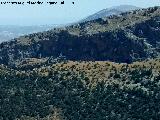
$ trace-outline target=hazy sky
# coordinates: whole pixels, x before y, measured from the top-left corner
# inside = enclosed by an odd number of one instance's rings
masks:
[[[43,4],[43,5],[9,5],[8,3],[7,5],[2,5],[0,4],[0,25],[45,25],[45,24],[64,24],[74,22],[86,17],[85,17],[106,8],[108,8],[113,6],[119,6],[119,5],[133,5],[138,7],[151,7],[151,6],[160,6],[160,0],[64,0],[65,4],[63,5],[60,4],[61,1],[63,1],[63,0],[39,0],[39,1],[47,2],[47,1],[57,1],[58,3],[56,5]],[[3,2],[3,1],[22,1],[26,2],[26,1],[29,1],[29,0],[0,0],[0,2]],[[38,0],[30,0],[30,1],[38,1]],[[75,4],[72,4],[72,2],[75,2]]]

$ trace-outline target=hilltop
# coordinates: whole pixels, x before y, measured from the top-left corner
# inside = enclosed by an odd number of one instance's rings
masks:
[[[84,22],[94,20],[100,18],[107,17],[113,15],[118,15],[122,13],[132,11],[137,9],[137,10],[141,8],[135,6],[129,5],[122,5],[118,6],[115,6],[110,8],[104,9],[94,14],[89,16],[79,22]]]

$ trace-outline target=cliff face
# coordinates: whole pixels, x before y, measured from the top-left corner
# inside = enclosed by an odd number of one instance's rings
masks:
[[[142,10],[137,10],[132,12],[124,13],[118,16],[112,16],[91,21],[73,25],[68,27],[55,29],[47,32],[33,34],[21,37],[9,42],[7,42],[0,44],[0,63],[10,64],[17,60],[21,60],[25,58],[34,58],[49,57],[51,56],[56,58],[60,55],[64,56],[69,60],[100,60],[105,61],[103,60],[108,60],[116,62],[123,62],[130,63],[134,61],[143,59],[159,57],[160,51],[160,8],[158,7],[151,8]]]

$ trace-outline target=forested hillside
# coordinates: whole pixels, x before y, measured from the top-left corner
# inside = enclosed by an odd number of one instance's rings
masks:
[[[115,15],[86,22],[52,30],[46,32],[27,35],[8,42],[4,42],[0,44],[0,120],[160,120],[160,57],[160,7],[153,7],[147,9],[137,10],[120,14],[116,16]]]
[[[1,103],[0,112],[0,118],[3,119],[10,119],[10,120],[18,118],[21,120],[35,120],[39,119],[48,120],[54,119],[55,120],[61,120],[65,119],[70,120],[79,120],[83,119],[90,120],[96,119],[94,120],[125,120],[129,119],[134,120],[140,119],[141,120],[149,120],[151,119],[158,120],[160,116],[159,112],[160,112],[159,102],[160,96],[159,94],[160,86],[159,82],[160,78],[160,59],[150,60],[151,61],[138,62],[131,64],[120,64],[109,62],[78,62],[66,61],[44,67],[39,67],[32,70],[25,70],[23,71],[10,69],[4,66],[1,66],[0,83],[0,105]]]

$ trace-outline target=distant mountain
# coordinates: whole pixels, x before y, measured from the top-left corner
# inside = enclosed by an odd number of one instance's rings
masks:
[[[115,6],[110,8],[104,9],[94,14],[89,16],[81,21],[79,22],[82,22],[94,20],[99,18],[106,17],[112,15],[117,15],[121,13],[134,10],[139,9],[141,8],[135,6],[129,5],[121,5],[119,6]]]
[[[57,25],[47,25],[31,26],[24,26],[8,25],[0,25],[0,42],[11,40],[11,39],[19,37],[25,35],[35,33],[49,30],[55,28],[53,27],[57,27]]]

